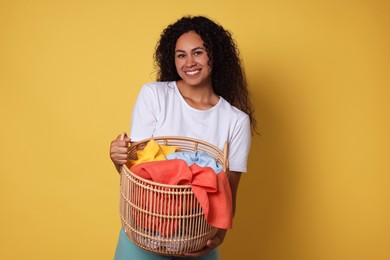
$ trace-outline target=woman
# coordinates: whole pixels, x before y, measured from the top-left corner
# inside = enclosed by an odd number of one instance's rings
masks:
[[[237,47],[228,31],[208,18],[200,16],[192,17],[186,16],[165,28],[157,45],[154,57],[158,69],[157,82],[148,83],[142,87],[133,110],[131,128],[131,139],[127,137],[122,141],[119,137],[111,143],[110,156],[118,172],[127,159],[128,144],[130,140],[137,141],[155,136],[182,136],[200,139],[223,149],[226,140],[229,144],[229,152],[230,174],[229,181],[233,198],[233,214],[235,210],[236,195],[242,171],[245,172],[250,145],[251,131],[255,129],[255,121],[244,74]],[[137,247],[129,241],[122,229],[118,244],[115,259],[177,259],[174,257],[168,257],[152,254]],[[214,238],[208,241],[206,246],[199,251],[184,255],[196,259],[219,259],[216,248],[223,242],[227,230],[220,229]]]

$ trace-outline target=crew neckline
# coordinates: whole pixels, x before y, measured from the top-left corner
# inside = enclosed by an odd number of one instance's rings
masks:
[[[216,109],[217,109],[222,102],[222,99],[224,99],[220,96],[218,96],[219,98],[218,102],[215,105],[208,109],[204,110],[199,109],[195,108],[188,104],[189,103],[185,100],[180,91],[178,88],[177,83],[176,81],[173,81],[174,86],[176,94],[178,95],[181,102],[188,108],[192,110],[197,112],[204,113],[212,111]]]

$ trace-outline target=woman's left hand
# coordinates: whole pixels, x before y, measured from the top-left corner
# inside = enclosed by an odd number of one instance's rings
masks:
[[[222,244],[224,240],[227,230],[225,229],[218,229],[217,233],[216,234],[213,239],[208,240],[206,246],[201,249],[198,251],[193,252],[184,254],[183,257],[199,257],[204,255],[210,252]]]

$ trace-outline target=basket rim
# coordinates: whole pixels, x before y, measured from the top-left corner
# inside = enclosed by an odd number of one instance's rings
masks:
[[[225,151],[223,151],[216,146],[207,142],[194,138],[178,136],[158,136],[154,137],[148,138],[138,141],[134,142],[130,142],[130,148],[145,143],[149,142],[151,140],[163,141],[166,140],[182,140],[189,141],[207,146],[215,150],[223,156],[225,167],[223,173],[228,176],[228,160],[227,155],[228,145],[226,141],[225,146]],[[135,174],[128,168],[126,164],[123,164],[121,171],[121,176],[125,172],[138,180],[155,186],[167,188],[182,189],[186,189],[193,187],[190,185],[173,185],[165,184],[154,182],[150,180],[145,179]],[[130,149],[128,153],[130,155]],[[220,174],[223,172],[219,173]]]
[[[199,139],[187,137],[177,136],[155,136],[157,137],[153,137],[144,139],[134,142],[130,142],[131,144],[131,146],[136,145],[147,142],[151,140],[163,140],[167,139],[174,140],[183,140],[190,141],[202,144],[210,147],[216,150],[222,154],[223,154],[223,151],[216,146],[212,144]]]

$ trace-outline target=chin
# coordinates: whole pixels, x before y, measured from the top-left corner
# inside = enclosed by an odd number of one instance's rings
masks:
[[[204,85],[211,84],[211,81],[196,79],[185,79],[187,78],[183,79],[183,80],[187,85],[194,86]]]

